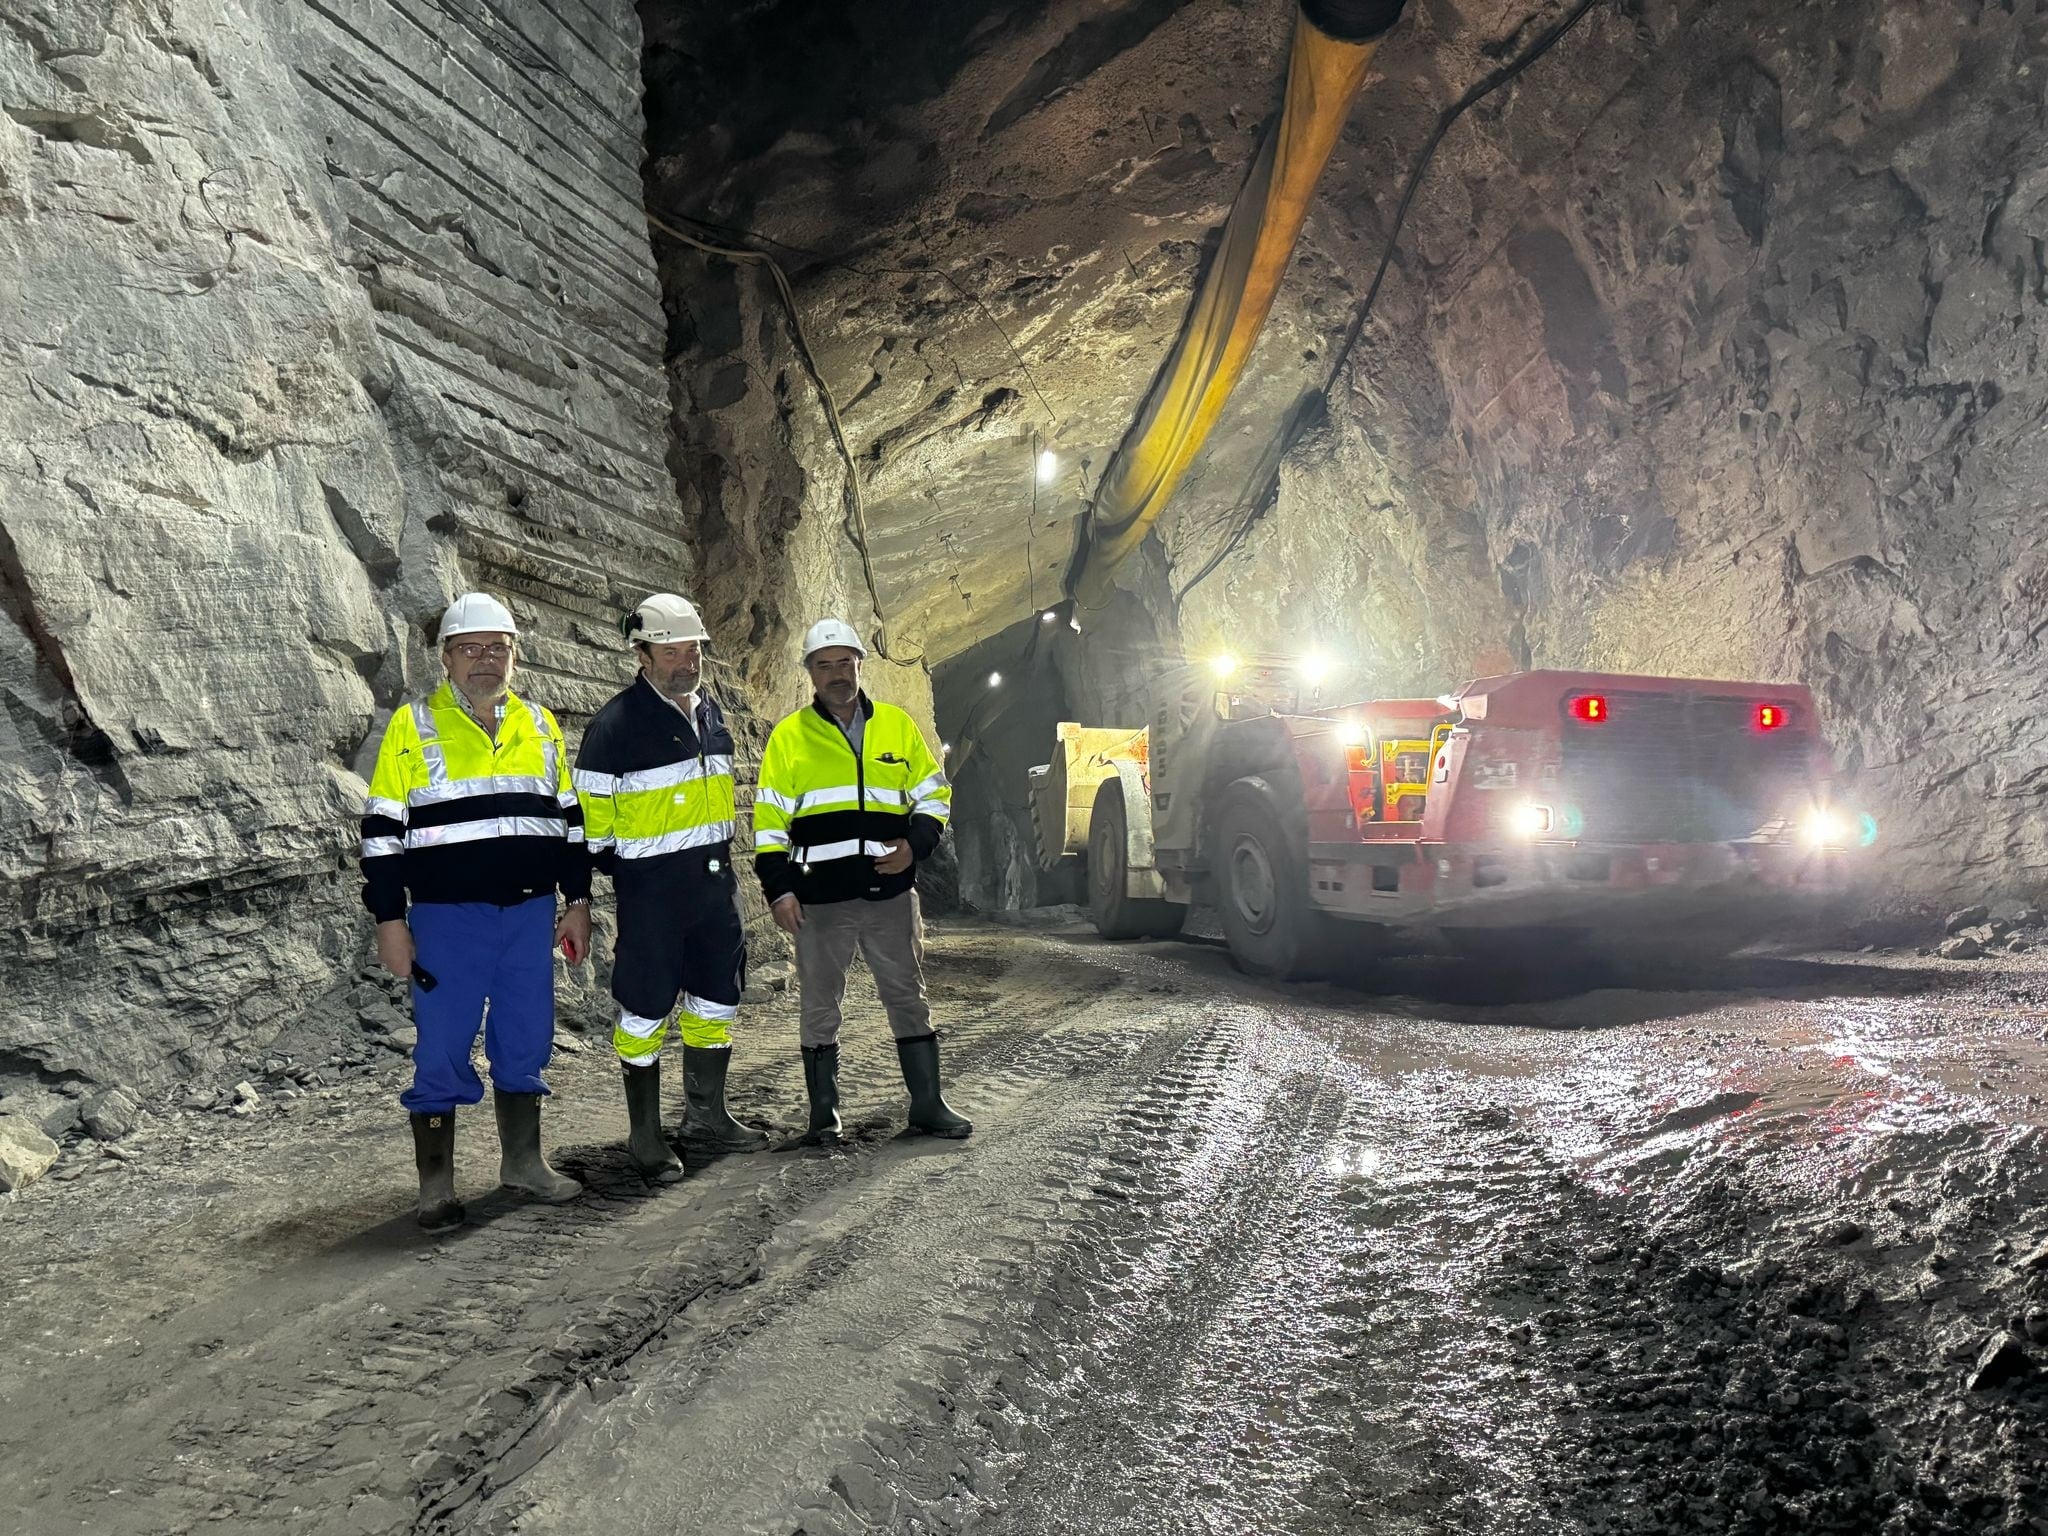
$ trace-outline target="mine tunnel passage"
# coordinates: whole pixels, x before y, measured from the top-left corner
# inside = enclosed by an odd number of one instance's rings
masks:
[[[902,1140],[885,1028],[865,1000],[848,1019],[844,1152],[731,1157],[670,1188],[650,1188],[628,1164],[614,1067],[593,1051],[566,1057],[556,1077],[560,1162],[592,1191],[579,1207],[520,1206],[490,1193],[482,1157],[461,1167],[474,1227],[438,1246],[415,1232],[387,1107],[400,1062],[227,1125],[174,1115],[138,1146],[144,1169],[39,1185],[11,1210],[0,1407],[11,1427],[0,1492],[11,1530],[144,1533],[212,1519],[264,1530],[323,1511],[314,1528],[389,1531],[1219,1531],[1558,1532],[1785,1528],[1867,1533],[1903,1511],[1920,1531],[1988,1531],[2041,1498],[2039,1446],[2048,1398],[1997,1351],[2008,1320],[2048,1337],[2048,1256],[2024,1251],[2048,1209],[2038,1084],[2048,1051],[2048,966],[2029,954],[1973,970],[1931,967],[1909,953],[1734,960],[1711,971],[1488,976],[1439,960],[1382,964],[1369,981],[1284,989],[1239,977],[1211,943],[1104,945],[1079,924],[1030,931],[952,920],[934,928],[930,970],[972,1142]],[[734,1106],[781,1131],[799,1123],[800,1076],[782,1052],[753,1051],[734,1066]],[[77,1452],[73,1424],[121,1446],[122,1472]],[[762,1006],[760,1029],[793,1031],[793,996]]]

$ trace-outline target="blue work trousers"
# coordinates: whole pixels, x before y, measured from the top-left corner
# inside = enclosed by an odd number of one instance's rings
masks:
[[[414,1077],[400,1101],[409,1112],[433,1114],[480,1102],[484,1089],[470,1056],[481,1026],[494,1087],[510,1093],[544,1094],[549,1091],[541,1075],[551,1056],[554,1027],[553,945],[556,920],[556,898],[551,894],[508,907],[482,903],[419,903],[408,914],[419,967],[435,979],[430,990],[413,981],[412,1000],[418,1038],[413,1053]]]

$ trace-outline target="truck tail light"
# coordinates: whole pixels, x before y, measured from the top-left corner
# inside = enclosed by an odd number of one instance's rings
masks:
[[[1573,697],[1568,707],[1572,718],[1582,723],[1592,725],[1604,724],[1609,717],[1609,702],[1604,696],[1590,694]]]
[[[1756,706],[1754,717],[1756,729],[1762,733],[1782,729],[1788,722],[1788,711],[1784,705],[1772,703],[1761,703]]]

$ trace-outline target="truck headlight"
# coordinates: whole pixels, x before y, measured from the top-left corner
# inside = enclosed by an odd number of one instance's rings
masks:
[[[1513,808],[1510,814],[1510,826],[1518,835],[1533,838],[1549,834],[1553,830],[1554,820],[1552,808],[1545,804],[1523,803]]]
[[[1826,807],[1816,807],[1807,814],[1801,826],[1802,839],[1811,847],[1818,849],[1839,849],[1849,846],[1853,830],[1848,819],[1840,813]]]

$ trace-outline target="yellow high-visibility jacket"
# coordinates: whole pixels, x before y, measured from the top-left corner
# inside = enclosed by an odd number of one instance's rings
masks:
[[[495,740],[470,716],[445,680],[427,699],[398,708],[385,728],[361,826],[364,903],[379,922],[404,917],[408,901],[511,905],[558,890],[570,899],[588,898],[591,885],[582,811],[571,781],[569,757],[560,727],[547,709],[507,694]]]
[[[769,902],[790,893],[806,904],[888,899],[912,888],[915,866],[894,875],[880,875],[873,866],[896,838],[908,840],[915,860],[928,859],[937,848],[950,815],[951,785],[911,716],[896,706],[873,703],[862,693],[858,704],[864,716],[862,749],[857,755],[846,732],[824,707],[816,702],[777,723],[764,754],[754,806],[756,871]]]

